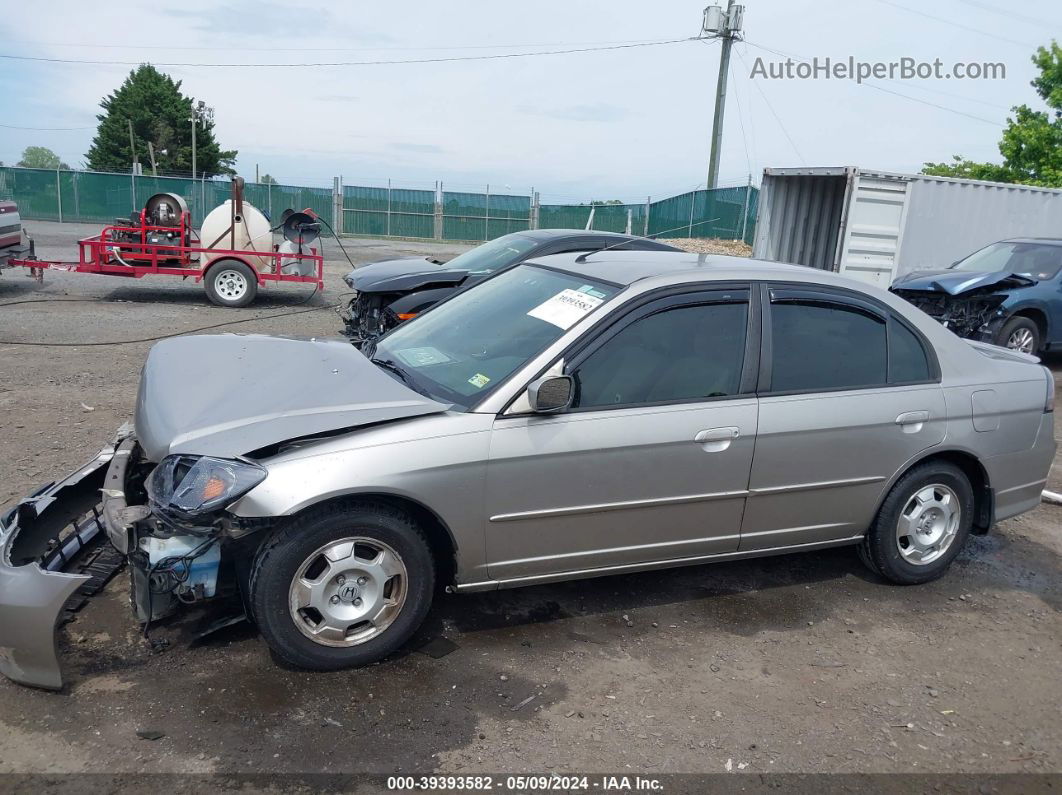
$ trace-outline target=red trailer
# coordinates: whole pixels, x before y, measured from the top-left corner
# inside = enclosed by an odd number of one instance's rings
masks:
[[[166,274],[203,282],[209,299],[220,306],[235,307],[247,306],[255,299],[258,287],[271,282],[313,283],[318,290],[323,290],[323,256],[313,244],[319,236],[319,221],[312,211],[286,212],[282,224],[270,231],[281,230],[287,243],[279,245],[269,243],[260,247],[236,247],[238,225],[243,223],[242,181],[234,181],[230,228],[205,246],[192,227],[190,214],[182,198],[173,194],[158,194],[151,198],[140,213],[105,228],[97,235],[78,241],[79,256],[76,261],[43,260],[36,256],[32,241],[27,249],[8,252],[3,266],[30,268],[30,275],[42,282],[45,269],[138,278],[151,274]]]

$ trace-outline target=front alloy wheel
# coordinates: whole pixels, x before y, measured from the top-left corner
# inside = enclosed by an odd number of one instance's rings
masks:
[[[391,504],[350,500],[313,508],[288,521],[260,548],[253,563],[249,585],[249,600],[254,620],[275,655],[287,663],[310,670],[327,671],[374,663],[401,647],[421,625],[431,605],[435,582],[435,565],[432,550],[423,530],[406,512]]]
[[[292,620],[305,636],[321,645],[338,647],[353,646],[370,640],[388,629],[401,612],[405,602],[408,574],[402,559],[396,551],[382,541],[365,537],[351,537],[329,542],[309,555],[293,577],[289,591],[289,609]]]
[[[996,340],[996,344],[1021,353],[1036,355],[1039,351],[1041,343],[1040,329],[1034,321],[1027,317],[1020,316],[1011,318],[1001,329]]]

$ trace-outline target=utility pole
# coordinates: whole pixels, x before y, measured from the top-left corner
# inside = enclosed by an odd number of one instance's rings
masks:
[[[157,164],[156,160],[153,146],[153,142],[148,141],[148,151],[152,169],[152,173],[153,177],[157,177]]]
[[[191,147],[192,151],[192,177],[193,183],[196,178],[197,173],[196,150],[196,131],[198,119],[194,112],[190,120],[192,127]]]
[[[135,145],[132,121],[127,118],[127,122],[129,135],[132,158],[132,173],[136,174],[138,170],[138,160]]]
[[[720,58],[707,184],[708,189],[715,189],[718,183],[720,154],[722,141],[726,94],[731,48],[734,40],[739,39],[742,28],[744,6],[735,4],[734,0],[729,0],[726,12],[718,5],[705,7],[701,38],[719,38],[721,42]]]
[[[196,150],[196,140],[197,126],[200,121],[212,121],[214,113],[213,108],[206,106],[205,102],[200,100],[196,103],[193,99],[193,103],[190,120],[192,127],[192,176],[193,182],[196,178],[197,173]]]

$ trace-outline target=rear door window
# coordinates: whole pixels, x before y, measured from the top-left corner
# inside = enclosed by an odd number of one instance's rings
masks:
[[[889,382],[896,383],[924,382],[932,379],[932,371],[926,351],[917,335],[893,317],[890,321],[889,352]]]
[[[886,384],[888,379],[887,321],[871,305],[818,291],[794,289],[772,289],[770,305],[771,329],[771,392],[825,391],[866,388]]]

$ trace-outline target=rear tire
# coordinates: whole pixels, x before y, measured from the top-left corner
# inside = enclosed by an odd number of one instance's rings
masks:
[[[1038,326],[1032,319],[1020,316],[1012,318],[1005,323],[997,336],[995,344],[1014,350],[1035,355],[1039,353],[1042,343],[1040,330]]]
[[[399,649],[421,625],[431,605],[435,580],[434,561],[429,544],[417,524],[405,513],[384,503],[333,504],[297,517],[260,548],[252,567],[249,590],[252,613],[269,647],[283,661],[306,670],[329,671],[371,664]]]
[[[892,582],[905,585],[928,582],[941,576],[960,552],[970,533],[974,512],[973,490],[968,478],[959,467],[944,461],[930,461],[915,467],[903,475],[887,495],[859,549],[860,557],[869,568]]]
[[[258,279],[253,269],[244,263],[234,259],[221,259],[211,264],[204,278],[205,289],[210,302],[223,307],[238,308],[251,304],[255,299],[258,287]]]

